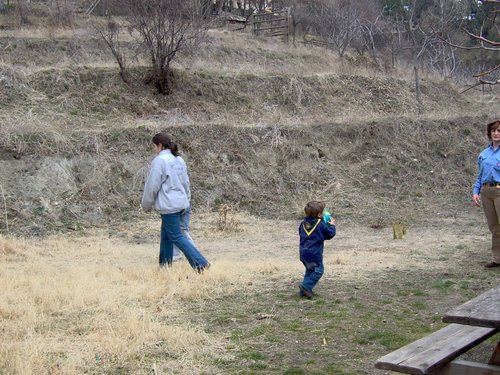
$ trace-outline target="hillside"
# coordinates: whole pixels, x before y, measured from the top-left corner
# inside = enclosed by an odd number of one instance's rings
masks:
[[[176,86],[170,96],[158,95],[139,78],[145,74],[140,61],[132,69],[138,79],[128,86],[119,79],[118,70],[103,43],[88,30],[11,30],[0,33],[0,111],[1,131],[0,172],[2,189],[1,228],[15,233],[36,234],[131,220],[136,217],[143,179],[151,155],[149,141],[154,132],[165,129],[179,143],[190,168],[195,210],[216,210],[225,203],[235,210],[268,217],[298,218],[304,202],[312,197],[327,200],[339,218],[379,227],[398,219],[416,223],[441,214],[451,218],[471,209],[468,194],[474,177],[476,153],[485,142],[483,128],[500,97],[493,91],[484,96],[472,89],[461,95],[463,88],[424,74],[422,86],[425,115],[417,115],[411,71],[400,68],[382,74],[371,68],[367,60],[353,57],[340,60],[332,53],[316,47],[286,45],[277,40],[257,39],[246,32],[234,32],[223,28],[210,31],[208,41],[199,51],[180,57],[175,66]],[[123,44],[132,51],[132,40]]]

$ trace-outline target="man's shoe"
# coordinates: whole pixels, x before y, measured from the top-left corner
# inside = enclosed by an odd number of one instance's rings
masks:
[[[313,292],[311,290],[307,289],[301,284],[299,286],[300,291],[300,295],[305,297],[308,298],[312,298],[313,296]]]
[[[500,263],[497,263],[493,261],[490,262],[483,267],[488,268],[493,268],[500,267]]]

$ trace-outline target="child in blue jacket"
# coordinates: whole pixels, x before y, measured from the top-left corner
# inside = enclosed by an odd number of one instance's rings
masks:
[[[306,269],[303,281],[299,286],[301,296],[309,298],[313,297],[313,289],[324,273],[323,258],[324,241],[332,239],[336,234],[335,220],[332,217],[327,223],[323,219],[323,214],[325,207],[324,202],[310,201],[305,207],[305,217],[299,226],[300,246],[300,259]]]

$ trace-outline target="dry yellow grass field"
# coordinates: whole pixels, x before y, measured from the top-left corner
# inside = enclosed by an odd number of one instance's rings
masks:
[[[42,239],[17,239],[0,237],[0,329],[2,336],[0,347],[0,369],[7,374],[79,374],[83,373],[178,374],[203,374],[246,373],[243,368],[233,367],[225,370],[221,363],[237,361],[239,348],[230,331],[218,326],[217,314],[205,316],[204,311],[228,311],[228,319],[243,330],[245,318],[258,323],[265,329],[270,320],[281,322],[301,317],[288,315],[314,306],[312,302],[297,298],[297,285],[303,271],[297,256],[297,222],[268,220],[237,214],[229,214],[239,230],[218,231],[216,215],[199,213],[194,215],[192,233],[198,246],[213,265],[205,274],[195,274],[185,261],[177,262],[170,269],[159,269],[157,265],[158,248],[157,233],[159,222],[155,215],[146,215],[138,222],[111,229],[92,230],[85,234],[57,235]],[[387,282],[387,277],[400,277],[399,273],[418,274],[435,273],[449,276],[467,267],[481,273],[481,261],[487,259],[487,241],[481,228],[470,226],[466,232],[444,219],[439,227],[410,228],[404,240],[394,241],[390,229],[375,230],[338,222],[338,236],[326,244],[325,255],[326,272],[318,287],[319,298],[326,300],[348,301],[367,286]],[[356,362],[346,373],[357,373],[363,369],[370,371],[370,360],[384,349],[375,347],[364,360]],[[427,301],[429,314],[436,316],[451,306],[447,296],[443,301]],[[372,303],[390,297],[392,290],[375,288]],[[302,345],[298,341],[278,344],[275,351],[282,351],[281,344],[295,351]],[[333,331],[325,335],[325,341],[343,340],[339,332]],[[255,298],[268,301],[255,311],[251,301]],[[495,280],[495,273],[484,273],[482,283]],[[250,297],[234,306],[231,301],[238,300],[244,294]],[[338,357],[349,356],[344,347]],[[406,284],[403,279],[394,283],[401,287]],[[391,322],[394,318],[388,313],[384,318]],[[368,321],[366,327],[357,329],[369,329],[373,323]],[[253,344],[240,342],[241,347]],[[474,276],[468,276],[472,286]],[[422,291],[430,287],[422,284]]]

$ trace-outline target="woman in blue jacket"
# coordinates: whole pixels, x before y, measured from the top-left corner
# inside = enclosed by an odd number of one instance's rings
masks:
[[[491,247],[492,257],[491,261],[484,266],[487,268],[493,268],[500,267],[500,119],[496,119],[487,125],[487,136],[491,143],[479,154],[478,161],[478,177],[474,186],[472,198],[474,205],[483,207],[489,229],[492,235],[492,243]]]
[[[335,220],[330,217],[328,222],[323,221],[323,214],[325,207],[324,202],[312,201],[305,206],[305,217],[299,226],[300,246],[300,259],[306,269],[303,281],[299,286],[301,296],[309,298],[313,297],[313,289],[321,278],[324,272],[323,257],[324,241],[332,239],[336,234]]]
[[[141,204],[144,211],[148,212],[154,209],[160,213],[162,218],[159,261],[160,266],[172,265],[174,243],[185,256],[192,268],[200,272],[208,268],[210,264],[195,247],[182,233],[180,227],[181,216],[184,210],[188,209],[190,204],[189,199],[189,180],[185,163],[179,163],[176,157],[171,151],[172,143],[169,136],[165,133],[158,133],[152,139],[154,150],[157,156],[153,159],[150,172],[145,185]]]

